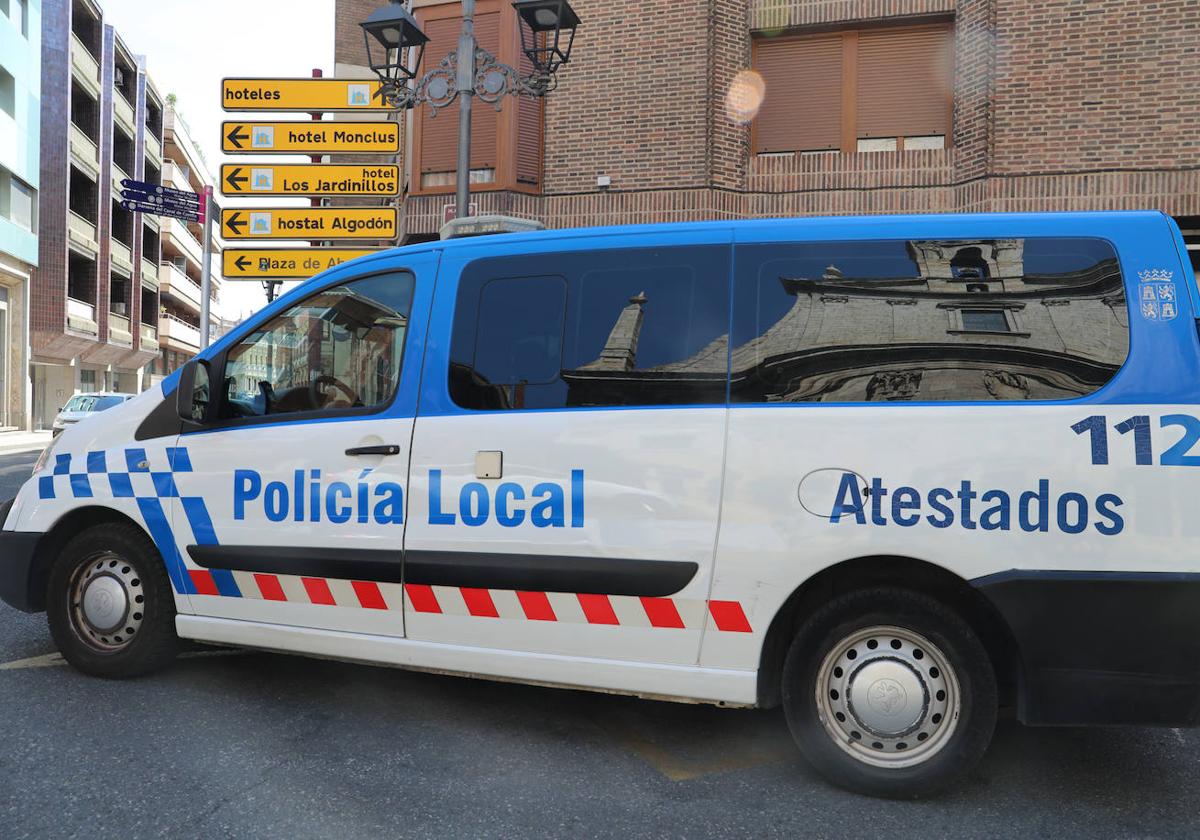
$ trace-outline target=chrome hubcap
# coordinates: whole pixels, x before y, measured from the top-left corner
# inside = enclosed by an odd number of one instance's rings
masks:
[[[105,652],[114,652],[129,646],[143,622],[144,592],[139,573],[133,566],[114,554],[105,553],[94,557],[75,573],[69,592],[69,604],[72,628],[78,637],[93,648]]]
[[[863,763],[884,767],[908,767],[927,761],[947,744],[957,725],[961,701],[958,680],[945,654],[925,637],[904,628],[881,626],[863,629],[836,643],[821,663],[816,688],[816,702],[819,715],[828,735],[844,750]]]

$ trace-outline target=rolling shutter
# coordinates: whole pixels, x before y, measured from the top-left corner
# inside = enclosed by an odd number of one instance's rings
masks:
[[[856,134],[857,138],[945,135],[950,134],[949,113],[953,72],[953,38],[949,25],[928,25],[924,26],[860,31],[858,39],[857,120]]]
[[[755,122],[755,153],[762,153],[835,149],[840,148],[842,111],[842,38],[840,34],[811,37],[761,40],[755,44],[755,66],[765,82],[765,98]]]
[[[420,160],[422,173],[456,171],[457,165],[458,128],[458,102],[431,118],[431,109],[425,105],[420,106],[421,134]],[[477,100],[472,105],[471,169],[495,169],[498,157],[497,140],[498,114],[493,106]],[[425,52],[424,69],[436,67],[446,55],[455,50],[462,26],[461,19],[456,17],[432,20],[423,24],[422,28],[430,39]],[[499,12],[476,15],[475,34],[480,46],[494,55],[499,54]]]
[[[543,112],[544,100],[521,96],[517,102],[517,142],[516,179],[519,184],[538,186],[541,181],[541,172],[543,141]],[[522,54],[519,65],[521,74],[530,74],[533,69],[532,63]]]

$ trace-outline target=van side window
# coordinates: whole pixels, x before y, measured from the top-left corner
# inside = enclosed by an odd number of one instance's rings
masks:
[[[450,393],[458,405],[473,410],[502,410],[649,405],[724,404],[726,389],[730,249],[724,245],[670,248],[610,250],[483,259],[467,265],[460,280],[451,343]]]
[[[293,305],[255,330],[229,349],[225,362],[222,416],[228,418],[261,416],[314,411],[337,411],[378,407],[390,401],[396,391],[415,282],[414,276],[407,271],[372,276],[325,289]]]
[[[737,402],[971,401],[1072,399],[1093,393],[1111,380],[1127,357],[1129,343],[1127,302],[1117,254],[1106,241],[1088,238],[830,242],[738,246],[736,257],[730,399]]]

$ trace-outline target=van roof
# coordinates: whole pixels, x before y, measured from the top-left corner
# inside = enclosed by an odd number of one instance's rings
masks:
[[[1077,223],[1090,220],[1110,225],[1116,222],[1167,218],[1162,212],[1151,210],[1111,211],[1024,213],[935,214],[832,216],[812,216],[680,222],[569,228],[487,235],[414,244],[386,250],[365,259],[374,259],[386,254],[409,253],[420,250],[443,250],[449,252],[464,248],[477,248],[487,243],[501,241],[506,245],[528,242],[545,242],[564,239],[679,232],[695,232],[707,229],[768,230],[773,228],[822,227],[835,223],[840,226],[878,227],[909,223],[921,226],[951,223],[962,224],[995,222],[1020,223],[1061,220]]]

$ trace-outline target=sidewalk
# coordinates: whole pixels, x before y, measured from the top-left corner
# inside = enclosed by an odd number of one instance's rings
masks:
[[[50,430],[31,432],[23,432],[17,431],[0,433],[0,454],[11,454],[30,451],[39,451],[50,444],[52,437]]]

